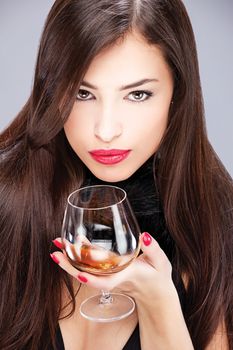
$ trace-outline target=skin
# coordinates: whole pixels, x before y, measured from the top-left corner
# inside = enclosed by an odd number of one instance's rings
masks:
[[[68,141],[76,153],[94,175],[105,181],[119,181],[129,177],[157,150],[167,126],[168,115],[173,91],[173,82],[170,70],[159,48],[155,46],[149,46],[139,34],[134,33],[128,35],[123,41],[100,53],[92,62],[84,78],[85,81],[99,87],[96,89],[88,88],[81,85],[77,100],[64,127]],[[156,240],[144,233],[140,236],[142,254],[133,261],[126,269],[109,276],[97,276],[79,271],[68,262],[66,255],[61,252],[55,252],[53,256],[60,267],[74,277],[74,287],[78,288],[81,282],[82,287],[77,296],[77,303],[75,311],[71,317],[63,319],[59,322],[65,345],[66,350],[98,350],[106,348],[106,344],[113,350],[121,350],[139,321],[141,345],[143,350],[160,349],[178,350],[182,349],[193,350],[193,346],[182,312],[177,292],[171,277],[172,267],[164,252],[160,248]],[[86,320],[79,314],[79,306],[81,302],[91,295],[98,294],[100,289],[122,292],[134,298],[138,309],[129,317],[117,322],[100,324]],[[112,149],[110,148],[130,149],[131,153],[124,161],[115,165],[104,165],[94,161],[88,152],[94,149]],[[145,78],[157,80],[143,85],[136,88],[120,91],[120,86],[130,84]],[[215,337],[208,349],[228,349],[227,344]],[[154,95],[144,101],[135,102],[136,96],[144,99],[146,95],[134,92],[148,90]],[[63,306],[69,301],[69,297],[64,289],[63,294]],[[60,237],[54,243],[62,248],[62,243]],[[61,317],[70,311],[67,307]],[[79,101],[80,97],[85,97],[86,101]]]

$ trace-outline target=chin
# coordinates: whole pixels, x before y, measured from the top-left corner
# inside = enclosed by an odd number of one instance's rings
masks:
[[[111,183],[118,182],[128,179],[133,173],[135,171],[129,172],[131,171],[127,171],[127,172],[123,174],[117,169],[116,168],[114,172],[111,168],[111,171],[98,172],[94,172],[93,170],[93,173],[96,177],[102,181]]]

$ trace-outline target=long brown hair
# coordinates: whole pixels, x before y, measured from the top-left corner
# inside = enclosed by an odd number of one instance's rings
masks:
[[[161,155],[156,174],[167,226],[175,242],[176,250],[173,267],[188,277],[187,302],[184,315],[195,349],[201,350],[205,348],[220,322],[225,322],[230,348],[233,348],[233,287],[233,252],[232,248],[233,198],[232,181],[208,141],[205,128],[203,107],[195,42],[191,24],[181,0],[146,0],[142,1],[126,0],[84,0],[57,0],[49,13],[41,39],[32,92],[25,106],[13,122],[2,134],[0,140],[0,215],[1,238],[0,265],[1,276],[0,283],[1,296],[0,305],[0,348],[5,350],[26,349],[50,349],[50,338],[54,345],[55,334],[61,308],[61,289],[65,282],[75,308],[75,292],[68,276],[56,267],[49,257],[52,239],[59,236],[66,197],[70,191],[81,185],[85,176],[84,167],[67,142],[63,130],[63,126],[70,113],[80,82],[93,58],[103,49],[112,45],[130,31],[135,29],[141,33],[148,43],[160,47],[172,71],[175,84],[173,100],[169,114],[169,123],[159,150]]]

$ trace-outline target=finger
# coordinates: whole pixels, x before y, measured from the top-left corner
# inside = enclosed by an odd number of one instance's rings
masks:
[[[149,233],[145,232],[141,235],[140,239],[141,241],[141,249],[143,252],[143,259],[146,259],[155,269],[159,271],[162,270],[167,269],[171,269],[171,264],[163,250],[162,250],[157,242]]]
[[[83,283],[87,284],[91,287],[98,289],[102,289],[109,290],[113,289],[119,282],[119,280],[122,281],[122,279],[116,278],[114,277],[117,275],[113,276],[98,276],[94,275],[84,272],[80,271],[71,264],[68,259],[66,255],[61,252],[56,251],[52,254],[50,254],[50,255],[54,262],[58,264],[61,268],[80,282]]]
[[[118,279],[119,278],[114,278],[115,276],[108,275],[104,276],[95,275],[84,272],[80,272],[79,274],[78,272],[77,278],[81,283],[85,283],[89,285],[91,287],[99,290],[103,289],[104,290],[111,291],[115,286],[119,284]]]
[[[78,274],[79,274],[79,270],[76,269],[69,261],[66,255],[61,252],[55,251],[57,252],[55,252],[51,254],[50,255],[54,262],[60,266],[58,267],[60,267],[64,270],[69,274],[75,278],[77,278]]]
[[[60,237],[58,237],[52,241],[54,245],[58,248],[62,250],[65,249],[65,245],[70,245],[70,243],[65,239],[62,240]],[[91,245],[91,243],[84,235],[80,234],[77,238],[77,242],[75,242],[79,245],[84,243],[88,245]]]
[[[64,249],[64,245],[60,237],[58,237],[52,241],[54,245],[58,248],[62,250]]]
[[[56,251],[51,254],[50,255],[54,262],[58,264],[65,271],[82,283],[88,283],[91,287],[101,289],[106,289],[110,290],[118,283],[114,277],[112,282],[111,277],[106,275],[103,277],[94,275],[86,273],[80,271],[72,265],[66,255],[61,252]],[[63,240],[58,236],[53,242],[55,246],[62,250],[67,249],[70,245],[69,241]],[[84,236],[81,234],[75,245],[76,249],[80,244],[86,243],[84,244],[91,245],[90,241]]]

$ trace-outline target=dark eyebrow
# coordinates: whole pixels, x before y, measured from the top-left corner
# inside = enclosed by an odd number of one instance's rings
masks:
[[[158,82],[158,79],[142,79],[142,80],[126,85],[120,87],[119,90],[121,91],[126,90],[132,88],[134,88],[147,83],[152,82]],[[82,81],[80,85],[86,87],[96,90],[99,88],[95,86],[86,81]]]

